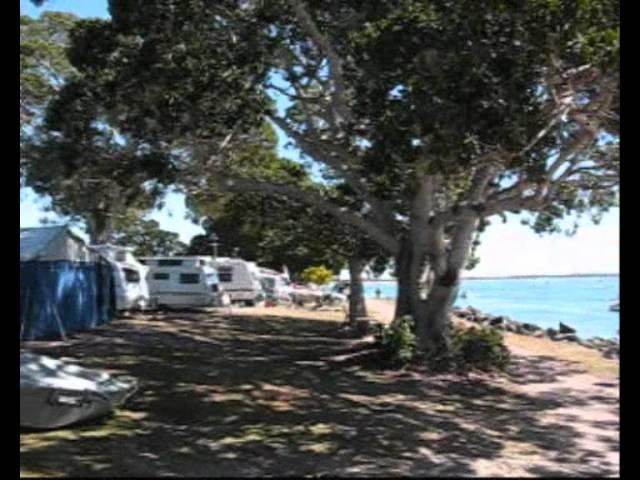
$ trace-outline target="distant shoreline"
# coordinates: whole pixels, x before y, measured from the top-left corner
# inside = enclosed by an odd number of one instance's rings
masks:
[[[490,280],[513,279],[523,279],[546,278],[569,278],[592,277],[620,277],[619,273],[592,273],[587,274],[565,274],[533,275],[524,275],[502,276],[480,277],[462,277],[461,280]],[[369,282],[396,282],[398,279],[370,279],[362,281]]]
[[[618,277],[620,273],[616,273],[600,274],[597,273],[593,274],[575,274],[543,275],[523,275],[503,276],[481,277],[463,277],[462,280],[474,280],[507,279],[520,279],[543,278],[569,278],[592,277]]]

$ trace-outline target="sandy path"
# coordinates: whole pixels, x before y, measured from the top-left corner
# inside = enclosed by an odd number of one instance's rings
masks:
[[[542,420],[547,425],[559,425],[566,423],[576,429],[578,442],[577,450],[601,452],[597,455],[570,458],[566,457],[567,464],[561,469],[556,465],[552,471],[559,474],[575,472],[575,467],[582,462],[585,470],[605,466],[617,471],[619,467],[619,378],[604,378],[587,373],[578,364],[560,360],[540,354],[540,344],[544,344],[545,340],[533,339],[534,348],[525,347],[522,336],[506,335],[505,340],[513,356],[513,361],[509,371],[510,381],[503,383],[506,388],[518,393],[551,400],[561,398],[567,400],[565,404],[557,408],[546,411]],[[394,302],[387,300],[367,299],[367,306],[372,316],[386,323],[392,320],[394,312]],[[562,349],[570,352],[564,357],[570,357],[572,352],[583,347],[563,344],[558,345],[548,339],[549,349],[560,350],[562,356]],[[496,474],[496,463],[486,464],[481,462],[477,467],[480,475]],[[583,355],[599,355],[584,348]],[[523,471],[516,473],[512,469],[510,475],[523,475]],[[544,474],[544,467],[539,471]]]
[[[467,378],[427,375],[414,371],[383,371],[366,367],[356,357],[367,353],[367,343],[343,334],[336,324],[339,313],[292,311],[283,309],[237,309],[233,314],[175,313],[119,320],[64,342],[39,342],[29,347],[51,356],[79,358],[85,366],[113,370],[139,378],[142,390],[117,415],[101,424],[46,433],[21,433],[20,458],[22,475],[94,477],[217,476],[232,477],[289,476],[463,476],[616,476],[619,472],[618,449],[619,415],[617,381],[600,381],[565,362],[514,350],[514,360],[506,377],[471,376]]]

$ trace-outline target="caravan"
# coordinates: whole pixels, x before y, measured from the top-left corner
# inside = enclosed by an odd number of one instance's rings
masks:
[[[227,305],[226,296],[219,284],[218,273],[210,257],[204,256],[160,256],[158,257],[143,257],[139,260],[148,267],[147,281],[149,285],[150,294],[154,302],[159,306],[173,307],[214,306]]]
[[[293,300],[293,290],[288,275],[270,269],[259,267],[259,279],[267,299],[280,303],[290,304]]]
[[[148,269],[135,258],[132,253],[132,248],[107,244],[103,245],[96,245],[89,247],[93,250],[99,253],[110,262],[114,272],[114,276],[116,293],[116,308],[119,310],[131,310],[138,309],[143,310],[150,306],[150,297],[149,290],[146,278]]]
[[[228,294],[232,302],[239,303],[243,303],[248,306],[253,306],[265,300],[265,294],[260,279],[260,271],[258,267],[254,262],[250,262],[237,258],[217,257],[214,262],[217,269],[221,285]]]

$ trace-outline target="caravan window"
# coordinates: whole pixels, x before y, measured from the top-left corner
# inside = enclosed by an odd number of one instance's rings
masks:
[[[228,283],[233,281],[233,268],[231,267],[219,267],[218,270],[218,277],[221,283],[222,282]]]
[[[154,273],[153,275],[153,279],[156,280],[169,280],[169,274],[167,273]]]
[[[161,259],[163,260],[158,260],[158,266],[180,266],[183,264],[183,260],[171,259]]]
[[[115,261],[118,262],[125,262],[126,260],[126,252],[122,251],[117,251],[115,254]]]
[[[261,287],[262,285],[263,290],[270,292],[274,292],[275,290],[276,285],[276,281],[274,278],[270,277],[264,277],[260,279]]]
[[[183,273],[181,274],[180,275],[180,283],[183,284],[198,284],[200,281],[200,276],[199,274]]]
[[[139,272],[136,271],[131,269],[123,269],[124,275],[125,275],[125,279],[127,283],[139,283],[141,279]]]

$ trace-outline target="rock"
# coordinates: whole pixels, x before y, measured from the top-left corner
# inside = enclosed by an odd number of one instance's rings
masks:
[[[502,327],[504,326],[506,322],[506,318],[502,316],[496,316],[498,317],[489,318],[488,322],[490,326],[497,327]]]
[[[552,328],[548,328],[546,331],[547,336],[548,336],[553,339],[558,335],[558,331]]]
[[[521,324],[507,324],[514,329],[514,332],[520,335],[527,335],[530,333],[525,329],[523,328]]]
[[[514,333],[519,333],[518,331],[518,327],[517,325],[510,322],[502,324],[502,328],[503,330]]]
[[[530,335],[532,332],[526,328],[525,328],[523,324],[513,321],[515,322],[510,322],[510,325],[512,325],[514,329],[514,332],[521,335]]]
[[[477,317],[482,315],[482,312],[477,309],[472,307],[468,307],[468,309],[467,309],[472,316]]]
[[[560,341],[566,341],[577,342],[578,338],[575,334],[571,333],[561,333],[557,335],[556,334],[555,340]]]
[[[522,323],[521,326],[523,329],[529,332],[543,331],[542,330],[542,328],[536,325],[528,323]]]
[[[603,339],[599,337],[596,337],[589,340],[588,341],[588,342],[592,348],[596,349],[600,349],[604,347],[606,343],[604,342],[607,342]]]
[[[531,336],[539,338],[542,338],[546,336],[544,331],[541,329],[539,330],[538,330],[531,332]]]
[[[566,325],[561,322],[559,324],[559,333],[562,334],[575,334],[576,332],[576,330],[571,327]]]
[[[468,317],[470,312],[469,313],[468,309],[463,309],[459,307],[455,307],[452,309],[452,313],[456,316],[462,318],[464,318]]]

